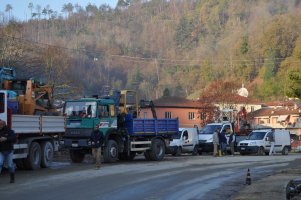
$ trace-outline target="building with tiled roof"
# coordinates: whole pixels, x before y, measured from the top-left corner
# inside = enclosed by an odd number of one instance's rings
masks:
[[[248,117],[250,121],[252,126],[255,127],[258,125],[267,126],[275,128],[284,128],[289,129],[296,134],[301,135],[301,107],[297,108],[279,107],[265,107],[263,108],[255,111],[248,114]]]
[[[184,98],[171,96],[166,96],[161,98],[160,98],[153,101],[156,113],[158,118],[179,118],[180,127],[192,127],[196,126],[200,127],[201,123],[202,125],[206,119],[206,113],[202,113],[202,110],[209,109],[207,108],[209,107],[197,100],[189,100]],[[143,118],[153,118],[152,113],[150,108],[141,108],[140,115]]]

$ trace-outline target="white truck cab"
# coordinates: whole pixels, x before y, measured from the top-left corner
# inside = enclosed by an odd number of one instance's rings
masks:
[[[194,128],[179,128],[179,134],[175,135],[173,139],[170,144],[169,148],[168,148],[167,152],[175,156],[178,156],[182,154],[180,153],[192,153],[193,155],[197,155],[198,151],[198,128],[196,127]]]
[[[272,129],[264,129],[260,130],[255,130],[250,133],[246,140],[240,141],[237,148],[240,153],[240,154],[244,155],[245,154],[256,153],[260,155],[268,154],[271,146],[270,142],[268,141],[268,137],[270,137],[272,133]],[[277,130],[276,128],[275,133],[275,151],[284,155],[287,155],[288,153],[291,149],[290,134],[288,130]]]
[[[233,131],[232,124],[229,122],[223,122],[221,123],[211,123],[207,124],[204,128],[200,130],[198,139],[199,141],[199,153],[206,152],[213,152],[213,141],[212,143],[213,138],[213,134],[214,132],[217,128],[220,129],[220,132],[224,132],[223,131],[228,129],[231,131]]]

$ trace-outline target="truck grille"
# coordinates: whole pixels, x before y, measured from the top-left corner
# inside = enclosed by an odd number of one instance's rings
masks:
[[[248,143],[240,143],[240,146],[248,146]]]

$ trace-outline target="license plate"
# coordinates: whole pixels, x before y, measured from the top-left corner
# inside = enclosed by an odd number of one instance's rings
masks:
[[[243,147],[241,147],[241,150],[245,150],[245,148]]]
[[[72,147],[78,147],[78,144],[72,144]]]

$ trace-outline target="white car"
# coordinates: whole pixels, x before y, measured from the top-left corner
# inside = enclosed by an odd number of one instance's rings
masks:
[[[198,128],[180,128],[179,130],[179,134],[174,136],[174,137],[169,146],[166,152],[176,156],[182,155],[180,154],[182,153],[192,153],[193,155],[197,155],[198,151]]]
[[[238,145],[238,150],[242,155],[247,154],[256,153],[259,155],[268,154],[271,146],[270,142],[268,141],[268,137],[272,134],[271,129],[266,129],[262,130],[255,130],[250,133],[246,140],[240,141]],[[275,133],[275,151],[284,155],[287,155],[291,149],[291,144],[290,135],[289,131],[285,130],[277,130],[276,128]]]

